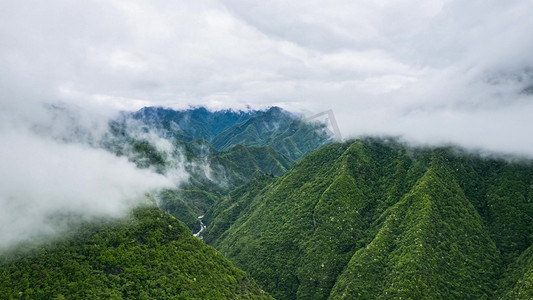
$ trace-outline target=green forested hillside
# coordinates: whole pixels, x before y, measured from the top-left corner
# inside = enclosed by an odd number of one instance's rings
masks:
[[[508,266],[503,280],[499,287],[502,292],[502,299],[533,299],[533,246],[527,249],[518,259]]]
[[[266,174],[281,176],[294,165],[293,161],[268,146],[262,147],[250,146],[248,147],[239,145],[226,152],[216,153],[204,158],[195,156],[189,152],[189,161],[193,162],[188,170],[191,175],[188,183],[179,188],[162,191],[159,196],[159,205],[161,209],[170,213],[184,222],[196,233],[200,228],[200,222],[197,217],[204,214],[216,203],[234,188],[247,182],[256,177]],[[204,166],[202,169],[197,166]]]
[[[95,223],[88,223],[75,229],[70,235],[50,244],[31,251],[20,249],[7,253],[0,254],[0,299],[271,299],[244,272],[236,268],[217,251],[191,235],[190,231],[179,221],[155,208],[140,208],[135,210],[130,218],[117,221],[102,221]]]
[[[255,178],[246,184],[234,189],[232,192],[213,208],[208,211],[204,218],[204,222],[210,223],[210,225],[203,234],[204,240],[208,243],[220,236],[224,232],[240,217],[247,213],[251,213],[255,207],[250,207],[254,195],[269,187],[271,183],[275,182],[276,178],[272,175],[264,175]]]
[[[533,167],[531,162],[514,163],[464,153],[454,148],[414,149],[388,140],[364,139],[354,142],[330,145],[307,156],[283,177],[248,184],[217,204],[208,214],[210,223],[205,238],[237,265],[250,273],[264,289],[279,299],[376,299],[483,299],[514,298],[529,299],[532,287],[531,247],[533,239]]]
[[[246,147],[238,144],[229,151],[212,156],[209,162],[215,174],[231,189],[247,182],[254,177],[266,174],[270,174],[280,176],[286,173],[294,165],[293,161],[282,154],[275,151],[272,147],[268,146],[261,147],[253,146]]]

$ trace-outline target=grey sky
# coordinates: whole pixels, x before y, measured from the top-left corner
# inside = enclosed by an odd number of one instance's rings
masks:
[[[116,109],[136,110],[146,105],[160,105],[181,108],[191,105],[206,105],[212,108],[243,108],[249,105],[256,108],[278,105],[290,110],[312,113],[333,108],[344,136],[364,134],[396,134],[415,141],[429,143],[451,142],[498,151],[533,155],[533,140],[528,133],[533,126],[533,95],[524,91],[533,85],[533,1],[493,0],[449,1],[404,0],[398,1],[245,1],[241,0],[213,1],[154,1],[124,0],[88,1],[54,0],[48,1],[27,0],[23,1],[0,1],[0,73],[1,105],[7,109],[20,111],[31,103],[59,100],[107,112]]]

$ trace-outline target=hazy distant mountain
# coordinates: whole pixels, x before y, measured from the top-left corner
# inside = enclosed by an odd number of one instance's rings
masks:
[[[334,144],[311,153],[281,178],[265,178],[252,181],[236,190],[212,208],[204,220],[209,223],[205,238],[238,266],[249,272],[265,290],[278,299],[420,299],[424,298],[447,299],[483,299],[488,298],[531,299],[533,266],[533,166],[532,162],[514,163],[466,154],[452,148],[414,149],[389,141],[366,139],[344,144]]]
[[[213,145],[218,149],[223,151],[231,149],[235,145],[271,146],[277,151],[294,160],[298,160],[306,154],[320,147],[330,143],[332,139],[323,129],[323,125],[307,123],[300,118],[292,114],[277,107],[273,107],[266,111],[255,115],[243,122],[233,125],[218,135],[213,140]]]
[[[277,151],[294,160],[298,160],[306,154],[322,146],[331,143],[332,139],[324,129],[323,124],[308,123],[303,121],[301,117],[290,113],[277,107],[273,107],[265,111],[250,111],[246,112],[227,110],[211,112],[203,107],[180,111],[156,107],[146,107],[125,117],[140,121],[149,128],[155,129],[164,137],[188,142],[197,139],[202,139],[208,142],[219,151],[227,151],[237,145],[252,146],[271,146]]]
[[[262,112],[259,111],[246,111],[248,112],[230,110],[210,111],[203,107],[184,110],[175,110],[159,107],[144,107],[138,111],[127,115],[127,116],[153,127],[164,133],[166,137],[171,137],[186,141],[191,141],[195,139],[203,139],[210,142],[219,134],[229,127],[246,120]]]
[[[236,268],[217,251],[193,236],[183,224],[169,215],[154,208],[139,208],[134,211],[131,218],[118,221],[109,221],[101,220],[99,224],[90,223],[78,228],[70,236],[30,252],[24,251],[0,256],[0,295],[6,299],[271,299],[244,272]]]

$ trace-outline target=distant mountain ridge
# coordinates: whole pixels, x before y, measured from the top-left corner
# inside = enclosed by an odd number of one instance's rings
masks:
[[[199,138],[208,142],[219,151],[227,151],[237,145],[250,146],[271,146],[277,151],[294,160],[298,160],[308,153],[334,140],[324,129],[324,124],[306,122],[300,117],[277,107],[272,107],[264,111],[251,110],[246,112],[229,110],[210,111],[203,107],[179,111],[158,107],[146,107],[136,112],[124,116],[137,120],[147,126],[158,130],[163,137],[189,142]]]
[[[162,131],[167,137],[171,137],[186,141],[191,141],[197,139],[203,139],[210,142],[219,134],[229,127],[246,120],[260,113],[260,111],[238,111],[230,110],[210,111],[204,107],[200,107],[183,110],[174,110],[169,108],[157,107],[145,107],[136,112],[125,115]]]

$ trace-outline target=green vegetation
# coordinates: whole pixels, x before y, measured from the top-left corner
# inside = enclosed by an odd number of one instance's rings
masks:
[[[226,110],[212,112],[202,107],[179,111],[155,107],[146,107],[133,114],[126,114],[110,123],[110,132],[102,142],[104,148],[120,156],[125,156],[140,168],[149,168],[161,174],[171,173],[177,169],[182,172],[183,167],[190,176],[187,183],[162,192],[157,199],[161,209],[170,213],[184,222],[195,232],[199,230],[200,223],[197,217],[206,213],[208,208],[218,202],[236,187],[246,183],[252,179],[267,174],[281,176],[291,169],[295,161],[311,151],[332,141],[321,125],[306,123],[298,117],[276,107],[263,111],[251,111],[247,112]]]
[[[198,232],[200,229],[200,223],[198,216],[205,214],[205,212],[219,200],[217,196],[211,193],[204,191],[195,189],[191,190],[181,189],[165,189],[158,194],[159,201],[158,205],[160,209],[167,212],[186,224],[193,232]]]
[[[406,147],[394,141],[368,138],[344,144],[333,144],[310,154],[296,164],[294,168],[280,178],[259,178],[237,189],[209,210],[205,220],[209,225],[204,238],[238,266],[247,271],[267,291],[278,299],[424,299],[531,299],[533,272],[532,244],[533,239],[533,165],[529,162],[514,163],[498,159],[484,158],[449,147],[430,149],[417,149]]]
[[[247,120],[236,124],[228,128],[215,137],[212,141],[214,147],[222,151],[226,151],[237,145],[252,146],[271,146],[277,151],[295,161],[300,159],[308,153],[325,145],[330,143],[331,139],[323,129],[323,125],[307,123],[295,116],[277,107],[273,107],[268,110],[257,114],[251,117]]]
[[[501,284],[500,290],[503,291],[502,299],[533,299],[533,247],[530,247],[513,263],[507,269],[505,278]]]
[[[270,147],[242,146],[236,146],[227,152],[217,153],[204,158],[197,157],[189,153],[190,162],[197,162],[188,169],[191,176],[188,184],[184,185],[180,188],[165,190],[160,193],[158,199],[160,200],[158,204],[161,209],[173,215],[185,223],[196,233],[200,228],[200,223],[197,217],[206,213],[210,207],[217,203],[234,188],[247,182],[254,178],[268,174],[281,176],[294,165],[293,161],[287,158]],[[209,168],[202,168],[197,166],[208,166]]]
[[[191,235],[190,231],[180,222],[169,215],[154,208],[140,208],[133,211],[132,216],[124,220],[107,221],[103,220],[77,227],[69,237],[63,238],[47,246],[29,251],[14,251],[0,255],[0,298],[5,299],[271,299],[242,271],[236,268],[214,249]]]
[[[124,136],[128,134],[126,123],[131,119],[139,121],[143,130],[152,130],[165,139],[186,142],[191,142],[201,140],[209,144],[209,148],[215,149],[219,152],[229,151],[237,145],[248,146],[270,146],[292,160],[298,160],[308,153],[315,150],[324,145],[329,144],[332,140],[321,124],[313,124],[305,122],[299,117],[277,107],[273,107],[265,111],[251,111],[247,112],[226,110],[212,112],[202,107],[193,109],[177,111],[158,107],[145,107],[137,112],[126,116],[122,119],[111,123],[115,136]],[[186,150],[198,155],[197,149],[192,147]]]
[[[409,298],[418,299],[430,296],[437,299],[465,299],[488,298],[494,290],[492,279],[496,278],[495,269],[499,262],[499,253],[494,243],[483,229],[481,218],[466,198],[441,158],[437,155],[428,169],[412,190],[382,216],[384,222],[374,239],[365,247],[358,250],[352,257],[346,268],[339,277],[331,293],[331,298],[351,299],[356,298]]]
[[[270,146],[261,147],[255,146],[244,147],[246,146],[237,145],[227,152],[224,152],[214,156],[209,161],[211,168],[215,170],[213,175],[221,180],[228,186],[230,190],[237,186],[244,184],[253,178],[265,174],[270,174],[280,176],[286,173],[294,164],[292,160],[277,152]]]
[[[252,196],[269,187],[270,184],[276,180],[276,177],[269,175],[263,175],[252,180],[248,183],[235,189],[220,203],[213,209],[208,211],[203,220],[207,223],[211,224],[203,234],[205,242],[209,243],[214,238],[219,236],[224,232],[240,217],[253,211],[254,207],[250,207]],[[212,219],[216,216],[215,220]]]

